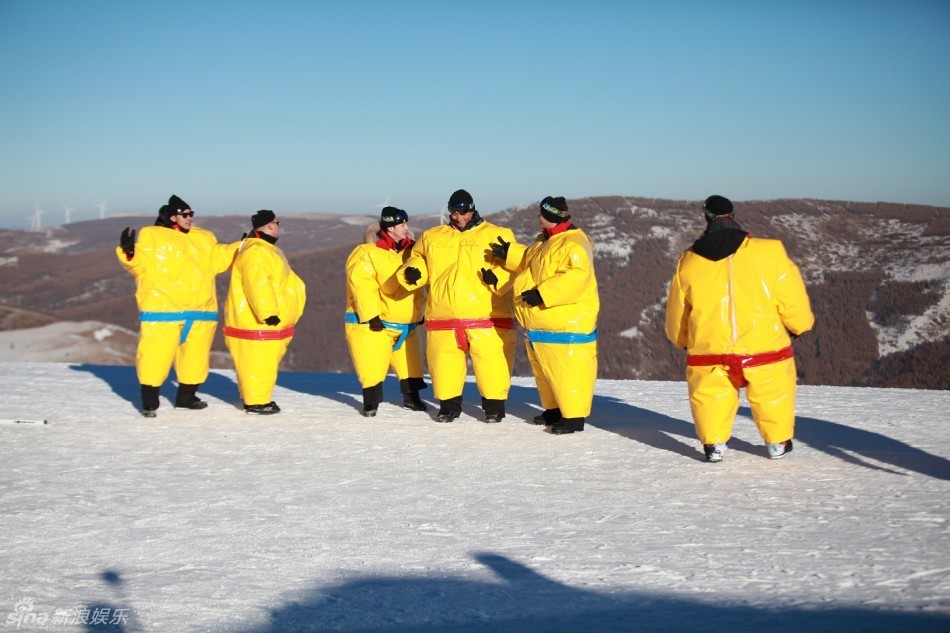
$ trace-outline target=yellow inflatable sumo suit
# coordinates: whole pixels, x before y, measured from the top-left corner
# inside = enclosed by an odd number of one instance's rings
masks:
[[[552,433],[561,434],[583,430],[584,419],[590,415],[597,372],[596,327],[600,304],[591,243],[587,235],[568,221],[564,220],[544,229],[535,243],[528,247],[513,242],[507,249],[505,267],[515,272],[513,287],[515,315],[525,330],[525,347],[534,374],[545,413],[535,419],[536,423],[550,425]],[[543,302],[535,306],[521,299],[523,294],[529,293],[536,290]],[[553,207],[566,213],[568,207],[561,197],[550,200]]]
[[[814,318],[801,273],[778,240],[751,238],[732,219],[732,205],[727,199],[712,195],[706,203],[709,226],[703,236],[681,256],[671,283],[666,309],[666,334],[676,347],[687,349],[687,378],[691,408],[697,433],[710,461],[719,461],[738,409],[739,388],[746,387],[753,418],[774,459],[790,451],[794,428],[794,409],[796,389],[796,370],[790,338],[812,329]]]
[[[426,354],[435,397],[440,400],[439,422],[451,422],[461,414],[463,388],[467,371],[467,354],[470,355],[487,422],[500,422],[505,415],[504,407],[510,387],[510,377],[514,359],[516,332],[512,313],[510,273],[494,263],[488,244],[498,235],[509,241],[515,241],[510,229],[497,226],[480,218],[468,193],[460,189],[449,202],[453,223],[425,230],[413,247],[411,256],[398,273],[398,281],[405,289],[413,291],[429,285],[425,311],[426,335]],[[460,210],[466,222],[460,229],[455,224]],[[489,271],[488,282],[483,271]]]
[[[404,211],[388,207],[382,211],[383,222],[370,225],[365,232],[364,241],[351,252],[346,262],[347,298],[345,321],[345,334],[352,361],[363,390],[363,416],[374,417],[382,398],[382,386],[389,368],[393,369],[400,382],[404,408],[425,412],[426,407],[419,397],[419,390],[425,388],[421,327],[425,298],[424,293],[410,292],[401,287],[395,275],[409,255],[413,242],[405,225],[409,218]],[[392,228],[405,231],[398,242],[386,232]]]
[[[231,266],[238,243],[225,245],[218,243],[212,232],[195,227],[184,231],[176,224],[141,228],[132,257],[120,246],[115,249],[120,265],[133,276],[136,282],[136,298],[140,316],[141,328],[136,360],[138,380],[143,387],[143,411],[150,418],[158,407],[158,391],[174,365],[179,385],[176,407],[199,408],[205,404],[195,397],[196,388],[206,380],[209,372],[210,351],[218,319],[215,276]],[[167,205],[163,209],[167,221]]]
[[[246,413],[274,414],[281,409],[271,399],[277,381],[279,365],[294,335],[294,327],[302,316],[306,301],[306,285],[291,269],[282,250],[269,240],[266,235],[255,230],[241,245],[235,260],[224,310],[225,321],[224,334],[226,343],[234,361],[240,393]]]

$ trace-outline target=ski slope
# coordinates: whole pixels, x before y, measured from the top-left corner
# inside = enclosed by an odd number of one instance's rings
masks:
[[[365,632],[634,631],[950,631],[950,392],[812,387],[800,387],[795,451],[784,460],[768,461],[744,402],[724,462],[707,465],[694,436],[683,382],[600,381],[586,432],[556,437],[527,422],[539,410],[532,380],[515,378],[504,423],[483,424],[473,383],[466,387],[464,416],[454,424],[435,424],[432,415],[397,408],[398,385],[392,377],[386,384],[388,400],[374,419],[358,416],[360,386],[351,374],[283,373],[274,398],[284,410],[279,416],[251,417],[240,412],[234,372],[214,370],[202,391],[211,406],[202,412],[171,409],[174,386],[166,383],[158,419],[146,420],[138,414],[138,384],[133,367],[0,362],[0,418],[47,419],[47,425],[0,424],[0,630],[78,631]]]

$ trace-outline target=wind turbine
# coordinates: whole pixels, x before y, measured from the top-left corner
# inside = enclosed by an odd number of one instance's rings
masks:
[[[64,215],[64,224],[71,224],[71,213],[75,208],[63,205]]]
[[[391,193],[389,193],[386,197],[384,202],[383,203],[372,205],[375,207],[381,209],[385,207],[390,206],[390,201]]]
[[[36,230],[42,228],[42,216],[45,212],[37,205],[35,205],[35,211],[31,218],[31,229]]]
[[[107,215],[106,197],[102,201],[97,205],[96,205],[99,211],[99,219],[105,219]]]

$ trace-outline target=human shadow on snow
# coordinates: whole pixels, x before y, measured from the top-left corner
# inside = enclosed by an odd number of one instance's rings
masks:
[[[304,394],[331,399],[353,409],[353,414],[357,416],[362,409],[362,388],[355,374],[334,373],[284,372],[278,376],[278,386]],[[537,389],[512,385],[506,405],[507,421],[522,421],[532,418],[540,411],[540,407],[532,408],[528,402],[537,400]],[[481,397],[474,382],[466,382],[463,389],[463,417],[484,420],[481,404]],[[384,397],[383,402],[401,406],[402,398],[398,379],[392,375],[388,375],[383,384]],[[433,421],[437,418],[439,402],[434,398],[430,378],[426,376],[425,381],[428,386],[419,392],[421,399],[428,404],[427,416]]]
[[[899,474],[903,474],[867,461],[866,458],[939,479],[950,480],[950,460],[931,454],[900,441],[875,432],[851,426],[814,418],[796,417],[796,438],[807,444],[811,448],[839,458],[843,461],[870,469]],[[751,415],[747,408],[746,414]]]
[[[69,366],[70,370],[89,373],[108,385],[117,396],[128,403],[137,411],[141,406],[141,388],[134,366],[115,366],[84,364],[74,364]],[[236,381],[211,371],[206,382],[199,387],[198,395],[207,394],[228,403],[240,402]],[[173,370],[161,388],[161,395],[166,401],[161,403],[161,407],[174,406],[177,387],[177,379]]]
[[[549,578],[505,556],[492,553],[476,553],[474,559],[492,571],[497,578],[491,581],[476,581],[449,577],[391,576],[367,576],[333,586],[313,588],[302,598],[270,610],[267,625],[244,629],[245,633],[264,633],[320,631],[407,633],[492,633],[522,631],[612,633],[631,631],[659,631],[682,632],[720,630],[736,633],[766,631],[822,633],[848,630],[869,633],[903,630],[919,633],[940,632],[950,629],[950,617],[941,614],[903,613],[892,610],[841,606],[824,608],[783,607],[781,594],[776,595],[770,608],[742,605],[721,605],[713,598],[703,601],[677,596],[633,591],[604,593],[572,587]]]
[[[816,418],[798,417],[796,421],[796,438],[813,449],[866,468],[901,474],[896,471],[870,462],[866,458],[943,480],[950,480],[950,461],[879,433]],[[589,425],[653,447],[699,461],[704,459],[696,438],[692,421],[673,417],[611,397],[595,395]],[[352,408],[355,417],[362,407],[361,387],[353,373],[280,372],[277,386],[304,394],[331,399]],[[89,373],[109,385],[115,394],[136,409],[140,406],[140,388],[134,367],[76,364],[69,369]],[[507,422],[529,422],[541,409],[536,388],[512,385],[507,403]],[[199,391],[239,407],[241,403],[235,380],[212,371]],[[474,382],[466,382],[463,392],[463,416],[482,420],[481,398]],[[729,442],[729,450],[745,452],[765,458],[764,446],[733,437]],[[385,402],[401,405],[399,382],[394,376],[388,376],[384,383]],[[428,418],[435,421],[439,402],[432,397],[431,381],[429,387],[421,392],[422,399],[429,404]],[[162,395],[173,404],[177,385],[173,376],[162,386]],[[751,422],[751,410],[745,406],[739,408],[736,423]]]

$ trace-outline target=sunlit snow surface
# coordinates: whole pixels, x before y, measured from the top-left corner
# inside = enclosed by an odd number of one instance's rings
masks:
[[[166,384],[158,419],[148,420],[137,415],[138,386],[133,367],[0,362],[0,419],[47,419],[47,425],[0,424],[3,455],[0,471],[0,630],[218,631],[241,632],[304,631],[572,631],[950,631],[950,392],[816,387],[800,387],[795,451],[784,460],[768,461],[744,402],[724,462],[706,465],[693,433],[684,383],[601,381],[586,432],[556,437],[525,421],[538,412],[532,380],[515,379],[503,424],[483,424],[473,383],[466,388],[464,416],[454,424],[437,424],[431,414],[397,409],[398,384],[386,381],[387,400],[375,419],[357,415],[358,383],[352,374],[282,373],[275,398],[284,411],[275,417],[251,417],[240,412],[233,372],[215,370],[202,390],[210,408],[196,412],[171,409],[172,383]]]

